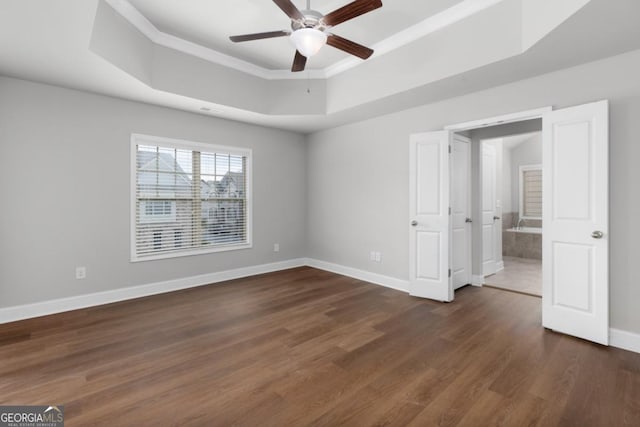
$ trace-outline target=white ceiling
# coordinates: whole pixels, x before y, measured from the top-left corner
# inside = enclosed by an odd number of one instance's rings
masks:
[[[286,37],[239,43],[230,43],[229,36],[279,30],[290,30],[290,20],[272,0],[179,0],[130,0],[128,1],[160,31],[249,62],[268,69],[290,69],[295,51]],[[383,2],[383,7],[334,27],[331,32],[364,45],[370,46],[461,2],[461,0],[431,0],[427,1],[405,0],[388,0]],[[327,46],[308,61],[308,69],[324,69],[350,55]],[[311,8],[325,14],[347,4],[351,0],[311,0]],[[292,0],[300,10],[306,9],[306,0]]]
[[[205,97],[191,95],[187,96],[155,89],[89,50],[99,0],[0,0],[0,75],[14,77],[88,91],[213,116],[307,133],[377,116],[503,84],[633,50],[640,49],[640,26],[637,21],[640,11],[640,0],[593,0],[532,48],[524,53],[419,85],[410,90],[394,93],[325,114],[266,114],[204,101]],[[287,17],[269,0],[132,0],[161,31],[170,31],[256,63],[262,60],[250,52],[233,53],[214,44],[223,42],[231,34],[277,29],[287,25]],[[415,22],[457,1],[384,0],[383,9],[335,28],[337,33],[367,43],[396,31],[401,24]],[[216,26],[228,25],[227,34],[207,35],[208,15],[214,3],[219,10],[228,10],[235,14],[233,19],[217,11]],[[369,72],[394,54],[390,54],[347,72],[350,78],[367,79]],[[378,33],[365,32],[362,40],[356,36],[360,26],[375,26],[383,16],[389,17]],[[289,52],[285,54],[270,66],[289,68]],[[406,77],[396,72],[393,76],[376,75],[378,81],[386,79],[402,80]],[[315,0],[314,8],[326,11],[320,0]],[[341,58],[339,51],[336,57],[327,59],[326,65]],[[457,52],[451,51],[451,61],[455,62]],[[200,111],[203,106],[211,107],[211,112]],[[447,40],[439,37],[445,49]],[[503,26],[505,22],[496,22],[496,27]],[[325,4],[335,4],[334,0],[327,0]],[[413,13],[425,4],[420,13]],[[232,49],[237,46],[227,45],[225,49]],[[188,26],[179,22],[192,22]]]

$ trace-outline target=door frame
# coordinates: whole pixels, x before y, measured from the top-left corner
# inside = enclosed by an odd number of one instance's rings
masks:
[[[444,129],[453,133],[463,132],[465,131],[506,124],[519,122],[536,119],[542,119],[545,114],[554,110],[552,106],[545,106],[543,107],[495,116],[465,122],[457,123],[445,126]],[[471,284],[477,287],[481,287],[485,284],[485,280],[483,274],[473,274],[472,270]],[[481,218],[475,217],[475,211],[472,211],[472,228],[477,227]],[[478,254],[472,250],[471,259],[473,263]]]
[[[460,132],[475,129],[518,122],[535,119],[540,119],[548,112],[553,111],[552,105],[540,108],[513,113],[476,120],[445,126],[444,129],[453,132]]]
[[[570,106],[555,110],[551,107],[547,107],[478,120],[445,126],[445,130],[452,132],[452,133],[492,126],[518,122],[533,119],[541,119],[546,120],[554,111],[574,110],[597,104],[607,103],[607,112],[609,111],[608,102],[609,101],[605,100]],[[585,333],[578,326],[577,332],[565,325],[555,322],[545,321],[544,309],[550,310],[548,306],[551,302],[548,298],[555,298],[553,292],[543,291],[542,295],[541,304],[543,311],[541,318],[541,325],[546,328],[558,326],[562,333],[576,336],[606,345],[609,343],[610,325],[608,321],[606,326],[607,332],[598,331]],[[549,256],[549,248],[543,237],[543,255],[542,259],[543,267],[543,276],[544,280],[543,287],[548,286],[547,280],[550,273],[547,268],[552,268],[552,265],[547,265]],[[608,121],[608,116],[605,120],[606,125],[607,139],[610,131]],[[484,279],[478,283],[476,281],[476,276],[474,276],[474,285],[481,286],[484,284]],[[545,188],[553,184],[547,179],[545,182]],[[608,314],[608,294],[605,299],[607,302],[607,307],[606,311]],[[543,126],[542,133],[550,131]],[[547,229],[548,224],[542,226]],[[607,170],[607,181],[609,172]],[[609,207],[607,205],[607,216]],[[605,270],[609,268],[608,263]],[[474,217],[474,222],[478,219]],[[475,261],[476,254],[473,255]]]

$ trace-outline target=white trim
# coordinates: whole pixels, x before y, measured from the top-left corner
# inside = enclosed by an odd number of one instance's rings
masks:
[[[298,267],[305,266],[307,261],[303,258],[245,267],[229,270],[159,282],[107,291],[58,299],[25,305],[9,307],[0,309],[0,324],[74,310],[143,297],[206,285],[267,273]]]
[[[299,258],[279,262],[245,267],[195,276],[83,295],[57,299],[24,305],[0,308],[0,324],[33,318],[102,305],[213,284],[257,275],[306,266],[358,279],[373,284],[408,293],[409,285],[408,281],[328,262],[306,258]],[[640,334],[622,330],[609,328],[610,346],[634,352],[640,353]],[[484,277],[480,275],[472,275],[472,286],[482,286],[484,282]]]
[[[309,70],[304,73],[293,73],[288,70],[272,70],[254,64],[172,35],[160,31],[141,13],[127,0],[105,0],[112,8],[154,43],[227,67],[268,80],[327,79],[358,66],[365,62],[356,58],[348,58],[320,70]],[[374,57],[378,57],[395,50],[448,26],[452,25],[481,11],[502,2],[504,0],[465,0],[371,46],[374,50]]]
[[[617,329],[613,328],[609,328],[609,345],[615,347],[633,352],[640,353],[640,334],[632,332]]]
[[[314,259],[307,259],[307,266],[354,278],[374,284],[409,293],[409,281],[395,278],[367,271]]]
[[[0,308],[0,324],[91,307],[159,294],[202,286],[267,273],[305,266],[311,267],[351,277],[374,284],[405,292],[408,292],[408,281],[340,265],[313,259],[299,258],[278,262],[252,266],[153,283],[70,297],[11,307]]]
[[[462,131],[492,126],[518,122],[528,120],[539,118],[542,118],[544,114],[553,110],[551,106],[536,109],[513,113],[482,119],[446,126],[444,129],[457,132]]]
[[[131,135],[131,143],[135,146],[136,144],[145,145],[153,145],[171,148],[192,150],[195,148],[199,150],[210,152],[211,151],[215,151],[216,153],[250,157],[252,154],[252,150],[248,148],[237,147],[233,146],[228,146],[212,143],[194,141],[150,135],[133,133]]]
[[[209,62],[217,64],[268,80],[285,78],[294,79],[307,79],[309,75],[312,78],[324,78],[324,72],[311,71],[311,73],[292,73],[287,70],[271,70],[237,58],[227,55],[215,50],[160,31],[141,13],[127,0],[105,0],[111,7],[152,42],[205,60]]]
[[[374,51],[372,58],[377,58],[395,50],[446,27],[454,24],[479,12],[501,2],[503,0],[465,0],[453,6],[391,36],[371,46]],[[350,57],[327,67],[323,70],[327,79],[357,66],[364,62],[354,57]]]
[[[471,282],[472,286],[481,287],[485,284],[485,277],[482,275],[472,275],[471,280]]]
[[[496,272],[498,272],[504,270],[504,262],[505,261],[501,260],[496,263]]]

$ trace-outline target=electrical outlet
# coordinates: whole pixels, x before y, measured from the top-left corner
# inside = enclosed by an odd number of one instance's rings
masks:
[[[82,266],[83,267],[76,267],[76,279],[85,279],[86,277],[86,267]]]
[[[279,243],[274,243],[273,247],[273,251],[275,252],[279,252],[280,250],[280,248]]]
[[[375,261],[377,262],[381,262],[381,252],[376,252],[375,255]]]
[[[369,260],[371,261],[375,261],[375,251],[370,251]]]

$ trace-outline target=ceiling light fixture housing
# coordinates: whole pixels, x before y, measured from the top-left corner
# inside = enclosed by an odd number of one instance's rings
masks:
[[[293,20],[291,25],[293,30],[290,40],[298,52],[307,58],[317,54],[322,47],[327,43],[327,34],[323,31],[327,28],[321,22],[322,14],[316,11],[310,10],[304,10],[300,12],[305,16],[303,20]]]

